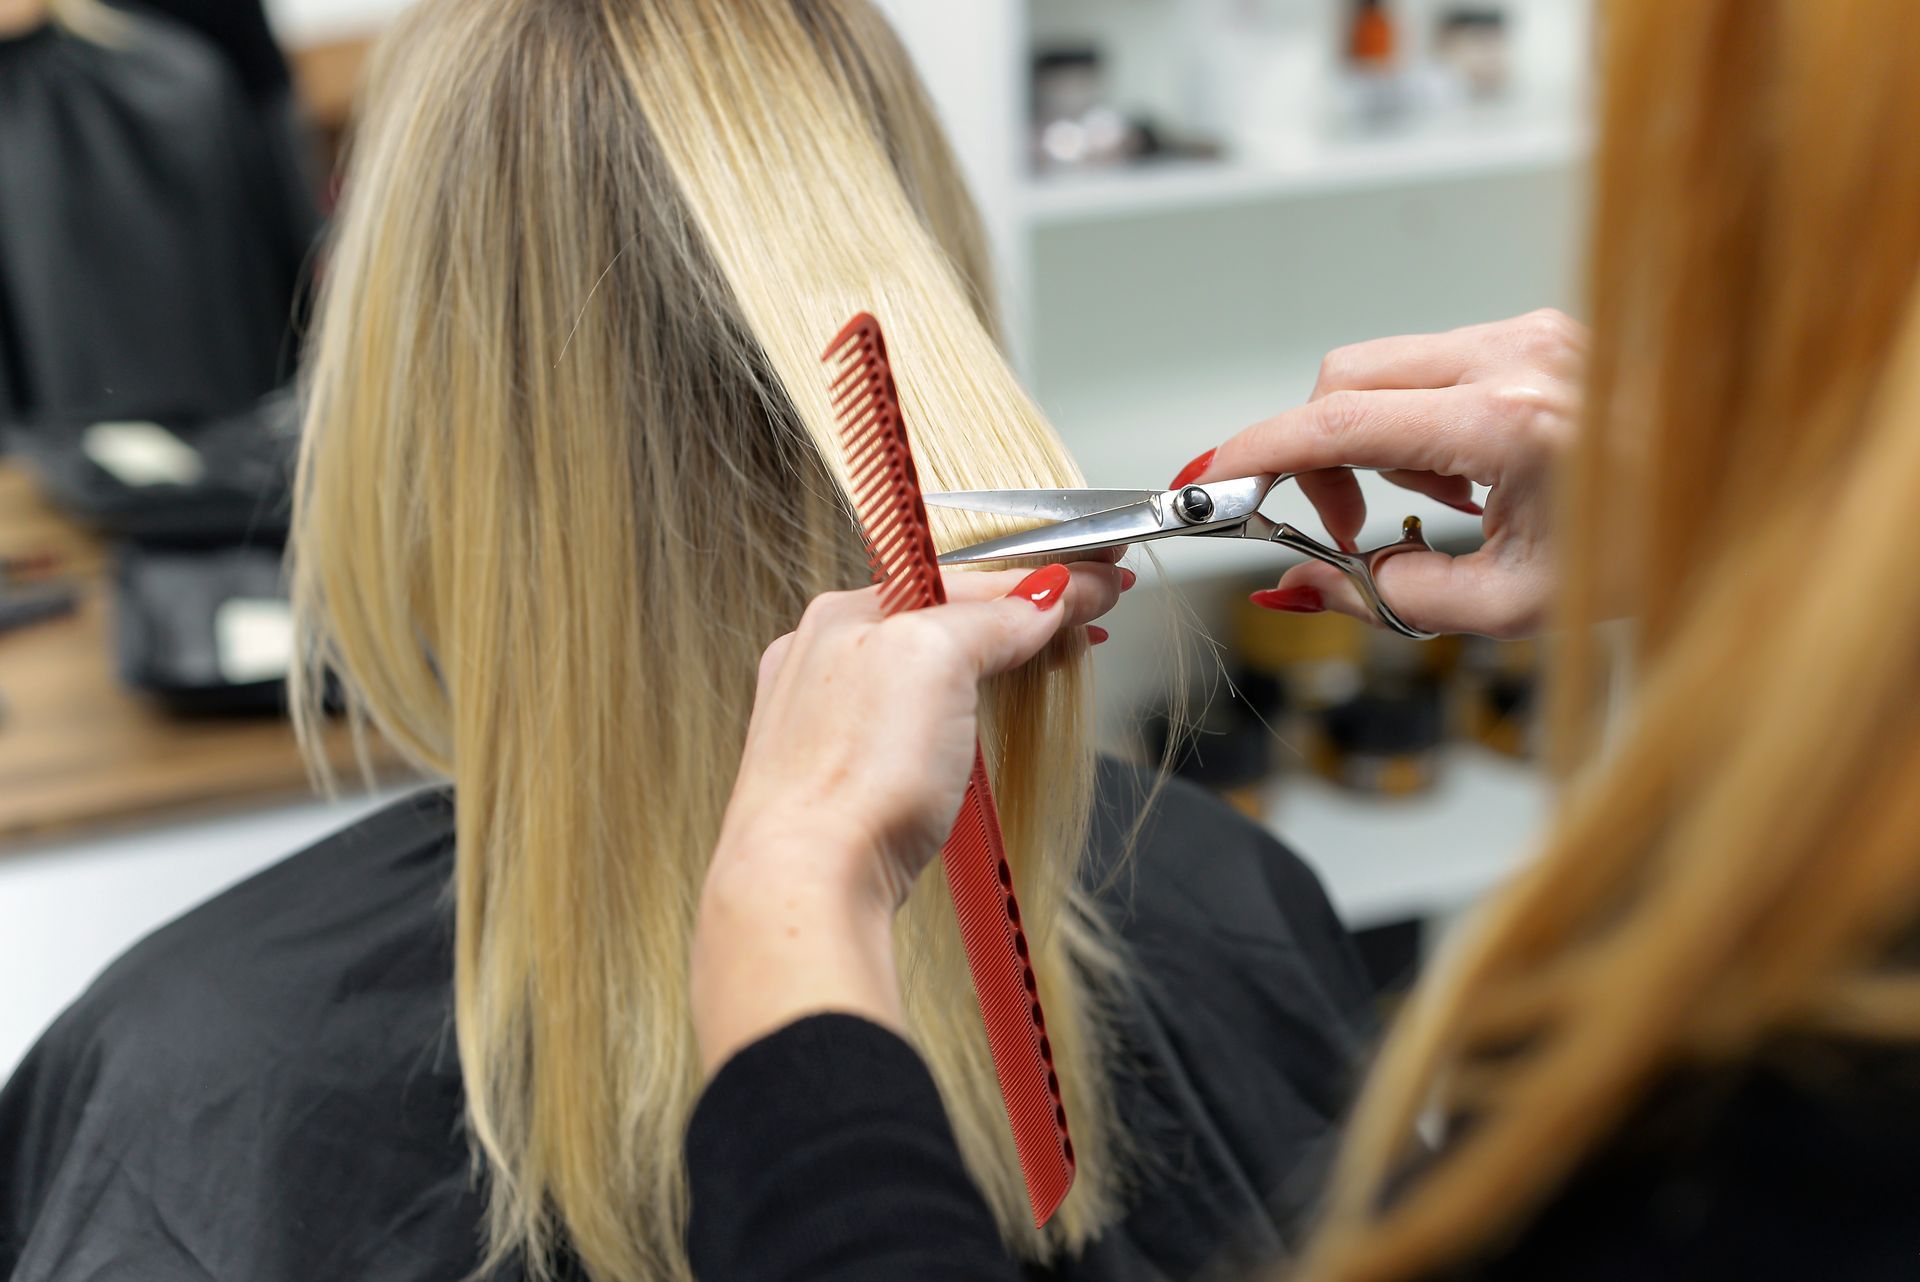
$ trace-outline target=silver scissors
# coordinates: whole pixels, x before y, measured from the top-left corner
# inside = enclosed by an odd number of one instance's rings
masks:
[[[1258,475],[1169,490],[1069,489],[992,490],[924,494],[927,505],[1049,522],[1034,529],[981,542],[940,556],[943,567],[1046,554],[1083,552],[1177,536],[1243,538],[1278,544],[1342,570],[1386,628],[1410,638],[1427,639],[1437,635],[1408,625],[1382,598],[1374,576],[1382,561],[1404,552],[1430,550],[1418,516],[1404,518],[1401,541],[1368,551],[1348,553],[1322,543],[1291,526],[1266,518],[1259,509],[1273,489],[1298,473]]]

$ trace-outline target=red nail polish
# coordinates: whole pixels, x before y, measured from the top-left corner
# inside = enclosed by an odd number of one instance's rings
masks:
[[[1120,590],[1124,592],[1132,588],[1138,579],[1136,573],[1127,567],[1119,567],[1118,571],[1120,579]]]
[[[1445,505],[1463,513],[1477,517],[1485,515],[1483,505],[1473,501],[1468,501],[1463,503],[1445,502]]]
[[[1105,629],[1096,625],[1087,625],[1086,630],[1090,645],[1096,646],[1105,642],[1109,639],[1110,633]]]
[[[1266,609],[1299,613],[1318,613],[1325,609],[1324,597],[1320,589],[1310,586],[1298,586],[1284,589],[1267,589],[1251,593],[1249,600],[1255,605]]]
[[[1022,579],[1008,595],[1021,597],[1030,601],[1039,609],[1046,610],[1059,604],[1064,597],[1065,590],[1070,580],[1070,571],[1065,565],[1056,563],[1040,568]]]
[[[1211,463],[1217,451],[1216,449],[1209,449],[1189,462],[1175,477],[1168,488],[1179,489],[1191,483],[1198,477],[1203,474]]]
[[[1337,546],[1343,551],[1349,554],[1357,554],[1359,550],[1357,542],[1350,538],[1340,538],[1336,540]]]

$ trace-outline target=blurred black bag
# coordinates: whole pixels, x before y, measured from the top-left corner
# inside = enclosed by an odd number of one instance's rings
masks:
[[[72,423],[45,423],[10,433],[11,448],[32,469],[46,494],[84,525],[116,538],[174,546],[243,543],[278,548],[288,535],[292,478],[298,448],[299,406],[292,392],[279,392],[238,413],[198,422],[172,416],[159,419]]]
[[[277,551],[261,547],[189,550],[125,547],[118,550],[114,564],[114,642],[121,679],[129,686],[152,696],[176,712],[193,715],[276,713],[285,706],[285,680],[293,651],[292,625]]]

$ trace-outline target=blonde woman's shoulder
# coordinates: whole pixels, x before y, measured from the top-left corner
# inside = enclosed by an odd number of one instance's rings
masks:
[[[361,1279],[391,1282],[458,1276],[473,1264],[480,1212],[469,1184],[459,1069],[450,1033],[452,809],[444,794],[429,792],[404,799],[229,890],[156,932],[115,962],[49,1030],[0,1094],[0,1277],[49,1282],[79,1277]]]

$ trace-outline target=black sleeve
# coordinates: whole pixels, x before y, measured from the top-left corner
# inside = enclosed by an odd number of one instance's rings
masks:
[[[722,1067],[694,1109],[686,1142],[692,1198],[688,1243],[694,1273],[705,1282],[975,1282],[1014,1282],[1021,1276],[999,1241],[989,1209],[969,1179],[931,1076],[913,1049],[902,1039],[869,1021],[843,1014],[803,1018],[744,1049]]]

